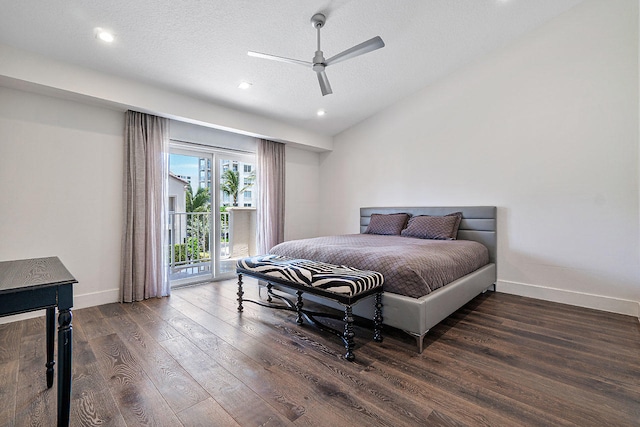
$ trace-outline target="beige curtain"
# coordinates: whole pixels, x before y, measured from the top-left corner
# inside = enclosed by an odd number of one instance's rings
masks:
[[[168,155],[168,120],[163,118],[127,110],[125,130],[124,197],[124,225],[122,243],[122,265],[121,272],[122,292],[121,301],[128,302],[169,295],[170,290],[165,263],[164,225],[167,199]]]
[[[257,216],[257,245],[259,254],[265,254],[275,245],[284,241],[285,188],[285,145],[276,142],[260,139],[257,145],[257,174],[256,181],[258,189]]]

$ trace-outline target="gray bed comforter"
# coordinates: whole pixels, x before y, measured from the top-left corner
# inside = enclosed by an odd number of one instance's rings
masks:
[[[352,234],[288,241],[271,248],[270,253],[280,255],[324,262],[380,272],[384,277],[384,291],[416,298],[420,297],[482,267],[489,262],[488,248],[478,242],[463,240],[446,241],[421,239],[398,236],[388,236],[368,234]]]

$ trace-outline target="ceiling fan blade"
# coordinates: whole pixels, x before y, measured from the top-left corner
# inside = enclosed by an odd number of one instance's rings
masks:
[[[384,47],[385,45],[381,37],[378,36],[359,44],[336,55],[332,57],[325,61],[324,65],[326,66],[334,64],[378,49]]]
[[[277,56],[273,55],[250,51],[248,51],[248,55],[254,57],[282,62],[296,64],[305,66],[310,67],[313,65],[311,62],[294,59],[282,57]]]
[[[318,71],[317,74],[321,90],[323,96],[330,94],[332,94],[332,90],[330,84],[326,75],[325,71]]]

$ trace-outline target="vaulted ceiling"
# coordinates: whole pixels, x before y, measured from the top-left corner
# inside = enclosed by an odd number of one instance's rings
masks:
[[[334,135],[407,96],[432,84],[455,70],[512,41],[576,5],[583,0],[250,0],[111,0],[107,2],[72,0],[6,0],[1,2],[0,25],[0,43],[80,66],[147,83],[214,103],[271,118],[324,135]],[[328,58],[352,46],[378,35],[384,40],[386,47],[326,68],[333,94],[322,97],[315,72],[297,65],[271,61],[247,56],[249,50],[308,61],[312,60],[316,47],[316,32],[310,22],[311,15],[323,12],[328,19],[322,31],[322,49]],[[116,38],[110,45],[96,39],[94,31],[97,26],[112,31]],[[237,87],[242,80],[251,83],[250,89],[242,90]],[[328,113],[321,118],[315,113],[322,108]]]

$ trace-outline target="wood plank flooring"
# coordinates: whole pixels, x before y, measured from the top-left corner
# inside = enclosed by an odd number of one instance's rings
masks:
[[[344,348],[339,339],[307,325],[298,326],[292,313],[246,304],[241,316],[236,311],[235,281],[225,281],[174,290],[171,297],[132,304],[112,304],[74,311],[72,426],[463,426],[640,426],[640,323],[635,318],[492,292],[479,296],[433,329],[426,338],[424,354],[416,354],[414,339],[400,331],[384,328],[384,343],[373,342],[371,329],[356,327],[356,362],[350,363],[343,358]],[[44,317],[0,325],[0,426],[55,426],[56,388],[46,389]],[[246,297],[257,298],[257,282],[246,278]]]

